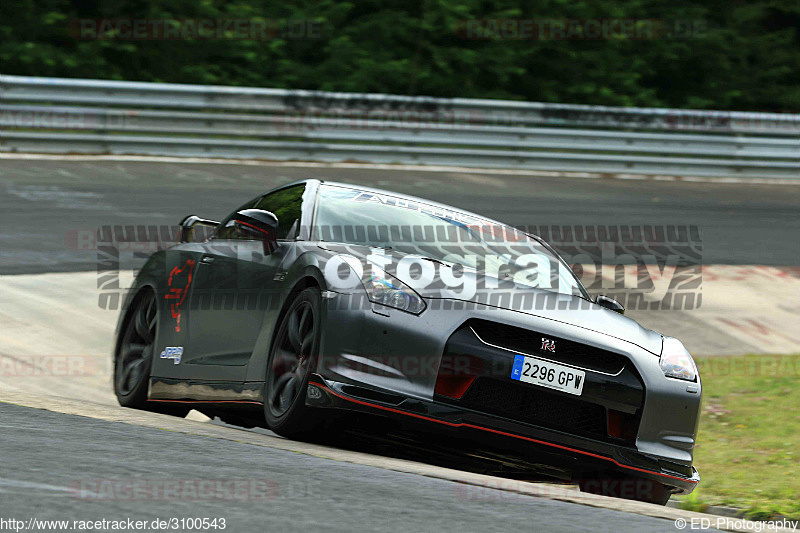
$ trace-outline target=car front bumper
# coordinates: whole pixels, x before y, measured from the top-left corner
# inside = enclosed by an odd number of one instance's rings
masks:
[[[308,405],[366,411],[435,425],[442,429],[503,443],[525,455],[541,457],[543,463],[557,464],[572,472],[595,472],[613,470],[635,477],[653,479],[674,488],[676,493],[690,493],[700,480],[691,463],[701,399],[701,384],[666,378],[659,365],[659,356],[618,337],[551,320],[546,316],[503,309],[455,304],[427,310],[420,316],[382,308],[350,305],[334,308],[335,298],[326,309],[321,356],[307,399]],[[494,380],[496,384],[540,390],[535,386],[512,381],[509,377],[515,351],[475,342],[466,330],[476,319],[529,330],[560,339],[558,343],[576,343],[625,358],[625,369],[617,374],[584,367],[587,380],[580,400],[635,416],[635,435],[625,441],[532,420],[528,420],[437,394],[437,382],[448,353],[466,354],[478,360],[478,377]],[[561,392],[565,404],[576,398]],[[533,349],[531,355],[541,355]]]
[[[689,494],[700,481],[699,473],[692,466],[687,473],[675,472],[666,462],[628,448],[575,437],[479,413],[456,408],[450,405],[409,398],[402,398],[375,390],[369,392],[345,383],[327,381],[315,373],[310,380],[306,404],[312,407],[342,409],[386,416],[402,422],[410,422],[412,426],[435,428],[445,434],[455,434],[476,443],[485,443],[493,448],[519,454],[522,459],[555,467],[575,474],[592,473],[599,475],[604,472],[615,471],[626,476],[656,481],[672,488],[675,494]]]

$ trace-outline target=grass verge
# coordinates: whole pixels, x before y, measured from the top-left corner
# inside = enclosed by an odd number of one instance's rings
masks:
[[[691,496],[678,498],[683,508],[701,511],[709,505],[723,505],[744,509],[750,518],[766,519],[778,515],[800,519],[800,378],[800,355],[774,356],[750,356],[700,357],[697,361],[703,384],[703,404],[694,462],[701,475],[701,484]]]

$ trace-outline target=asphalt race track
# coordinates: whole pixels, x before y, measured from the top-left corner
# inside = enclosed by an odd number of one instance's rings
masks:
[[[372,454],[368,445],[355,450],[319,447],[286,441],[264,431],[250,431],[118,408],[110,390],[109,353],[116,311],[98,308],[97,252],[79,247],[75,235],[109,225],[173,226],[188,213],[218,220],[250,198],[273,187],[304,178],[323,178],[404,192],[469,209],[514,225],[697,225],[703,233],[704,306],[694,311],[630,314],[645,325],[684,339],[693,354],[796,353],[800,338],[793,328],[800,310],[792,296],[800,291],[800,187],[792,184],[743,183],[575,178],[451,171],[437,172],[295,165],[182,163],[80,158],[76,160],[0,158],[0,435],[3,457],[0,473],[0,506],[18,519],[133,520],[224,516],[231,531],[547,531],[675,531],[673,519],[693,513],[578,494],[553,498],[541,484],[524,483],[520,491],[483,489],[479,498],[464,498],[464,484],[486,482],[486,476],[447,469],[458,461],[380,444]],[[246,497],[194,497],[190,491],[209,480],[253,480]],[[145,491],[160,488],[169,480],[184,482],[190,492],[179,497],[134,497],[122,490],[131,483],[144,483]],[[124,268],[135,268],[144,258],[129,258]]]
[[[320,178],[372,186],[407,193],[468,209],[513,225],[697,225],[703,234],[703,264],[795,266],[800,264],[800,186],[757,184],[573,178],[467,173],[228,164],[204,164],[115,161],[71,161],[0,159],[0,210],[3,222],[0,232],[0,274],[95,270],[96,254],[76,249],[64,240],[70,231],[94,230],[103,225],[176,225],[187,213],[219,219],[249,199],[276,186],[305,178]]]
[[[521,495],[510,496],[488,489],[480,491],[481,498],[470,498],[463,485],[449,481],[241,443],[50,412],[0,403],[0,418],[3,422],[2,441],[5,465],[0,481],[3,508],[20,520],[55,520],[67,517],[73,520],[147,520],[176,518],[225,518],[228,531],[268,532],[309,531],[434,531],[459,533],[466,531],[674,531],[673,524],[665,520]],[[220,482],[210,487],[207,479]]]
[[[80,235],[94,235],[100,227],[156,227],[170,230],[188,213],[218,220],[252,197],[276,186],[312,176],[405,192],[459,206],[519,226],[546,226],[697,225],[702,239],[699,262],[703,264],[702,305],[694,309],[664,312],[629,309],[629,314],[644,325],[683,340],[692,353],[700,355],[734,355],[752,353],[795,353],[800,342],[796,327],[800,306],[787,296],[800,290],[800,185],[782,184],[576,178],[452,171],[432,172],[294,164],[163,162],[79,158],[19,159],[0,157],[0,214],[0,285],[10,301],[36,310],[36,316],[50,315],[45,324],[63,323],[63,310],[54,315],[53,306],[61,308],[60,294],[72,294],[63,308],[94,316],[102,277],[97,275],[99,255],[94,245],[84,246]],[[123,270],[139,268],[147,254],[121,250],[119,267]],[[18,274],[95,272],[94,278],[18,278]],[[5,335],[0,327],[0,342],[6,343],[5,353],[29,353],[12,331]],[[83,339],[73,353],[97,353],[95,339]],[[113,326],[114,314],[108,311],[99,317],[107,331]],[[35,337],[39,320],[21,322]],[[48,342],[34,353],[56,353]],[[96,303],[75,304],[90,293]],[[11,323],[19,318],[0,311]]]

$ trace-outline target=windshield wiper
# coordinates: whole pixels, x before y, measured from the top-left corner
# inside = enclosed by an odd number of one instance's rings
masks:
[[[433,258],[432,257],[420,256],[421,259],[430,261],[451,268],[452,268],[454,264],[445,262],[439,259]]]

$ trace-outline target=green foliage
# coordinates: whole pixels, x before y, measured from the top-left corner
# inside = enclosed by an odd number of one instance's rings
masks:
[[[0,3],[0,72],[7,74],[312,89],[616,105],[790,111],[800,109],[800,3],[777,0],[712,0],[704,3],[658,0],[632,0],[628,2],[544,0],[534,3],[517,0],[364,0],[360,1],[306,0],[284,3],[261,0],[121,0],[113,3],[90,0],[6,0]],[[320,34],[309,38],[238,39],[96,40],[76,39],[68,24],[85,19],[239,19],[277,21],[313,21]],[[466,38],[464,24],[474,19],[607,19],[650,19],[669,28],[673,21],[700,27],[684,38],[618,38],[589,40],[559,39],[509,39],[494,33],[483,39]]]

